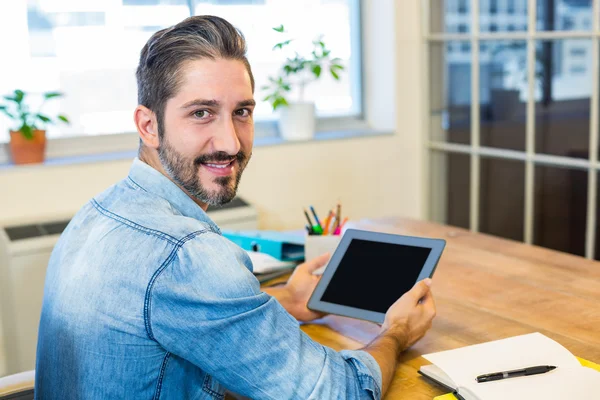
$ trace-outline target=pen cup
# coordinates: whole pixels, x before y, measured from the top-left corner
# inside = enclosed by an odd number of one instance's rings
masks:
[[[316,235],[307,235],[305,243],[305,259],[308,261],[321,255],[325,253],[332,255],[337,247],[341,239],[341,235],[328,235],[324,236]],[[319,275],[323,273],[325,267],[315,270],[315,274]]]

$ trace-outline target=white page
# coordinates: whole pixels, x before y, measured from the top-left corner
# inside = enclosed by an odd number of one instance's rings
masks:
[[[297,264],[294,262],[282,261],[268,254],[264,253],[248,251],[247,252],[253,264],[253,273],[263,273],[270,272],[281,269],[290,268]]]
[[[600,372],[579,365],[580,367],[558,368],[545,374],[526,376],[485,383],[470,383],[467,388],[460,388],[459,393],[469,399],[473,398],[484,400],[530,400],[534,399],[545,400],[600,400]]]
[[[553,340],[539,333],[534,333],[485,343],[422,356],[442,369],[460,388],[476,381],[476,377],[480,375],[540,365],[552,365],[564,368],[570,368],[580,366],[579,362],[569,351]]]

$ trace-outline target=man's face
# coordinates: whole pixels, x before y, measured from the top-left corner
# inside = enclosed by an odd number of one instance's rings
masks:
[[[171,178],[191,195],[204,204],[213,205],[225,204],[234,198],[241,175],[251,156],[254,131],[253,117],[254,103],[250,77],[243,63],[236,60],[215,59],[217,60],[204,59],[186,62],[181,70],[182,80],[178,93],[167,101],[164,112],[163,135],[158,152],[162,165]]]

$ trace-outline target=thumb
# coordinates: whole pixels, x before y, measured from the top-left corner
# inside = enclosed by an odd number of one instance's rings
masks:
[[[430,291],[431,279],[428,278],[423,280],[416,283],[413,287],[408,293],[413,299],[416,305],[419,300],[427,295]]]
[[[314,271],[323,266],[328,262],[330,258],[330,254],[329,253],[325,253],[311,260],[307,261],[303,264],[303,269],[306,269],[307,271],[312,273]]]

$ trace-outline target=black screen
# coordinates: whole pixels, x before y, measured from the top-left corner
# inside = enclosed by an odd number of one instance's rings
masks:
[[[431,251],[430,248],[352,239],[321,300],[326,302],[378,312],[385,313],[391,305],[414,285]]]

